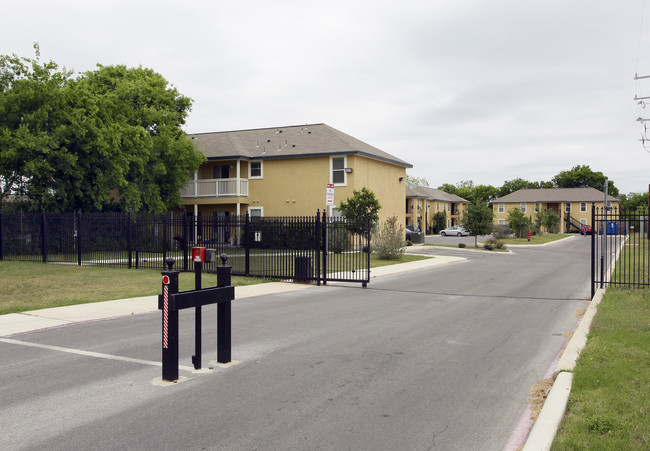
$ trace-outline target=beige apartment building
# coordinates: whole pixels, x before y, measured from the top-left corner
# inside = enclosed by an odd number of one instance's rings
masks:
[[[207,159],[181,193],[183,208],[196,214],[207,215],[243,215],[247,213],[251,216],[312,216],[325,209],[328,184],[334,188],[334,206],[327,209],[336,215],[336,205],[352,196],[354,191],[365,187],[374,192],[381,205],[380,221],[395,215],[404,225],[404,209],[406,169],[413,165],[329,126],[321,123],[305,125],[195,134],[189,136]]]

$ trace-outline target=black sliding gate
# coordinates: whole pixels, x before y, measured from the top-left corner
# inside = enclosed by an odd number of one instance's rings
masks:
[[[331,281],[360,282],[365,288],[370,278],[370,220],[352,221],[341,218],[329,218],[319,212],[315,216],[299,217],[262,217],[215,215],[207,217],[186,213],[155,215],[120,213],[75,213],[58,214],[34,213],[0,213],[0,260],[16,260],[132,268],[164,269],[163,263],[167,257],[174,257],[178,262],[176,268],[182,271],[194,271],[190,248],[198,246],[216,249],[219,254],[226,253],[234,275],[312,281],[319,284]],[[213,272],[215,263],[204,264],[204,271]]]
[[[591,267],[592,298],[597,288],[619,287],[624,288],[650,288],[650,242],[648,238],[650,224],[647,212],[641,211],[626,212],[615,209],[600,209],[592,207]]]

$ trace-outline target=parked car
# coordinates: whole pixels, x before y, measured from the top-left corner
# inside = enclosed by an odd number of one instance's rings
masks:
[[[463,226],[453,226],[448,228],[441,231],[440,234],[442,236],[469,236],[469,232],[466,231]]]
[[[411,239],[411,232],[420,232],[420,231],[419,227],[412,225],[407,225],[406,228],[406,239],[407,241]]]
[[[591,235],[592,233],[592,227],[588,225],[583,225],[582,224],[580,233],[583,235]]]

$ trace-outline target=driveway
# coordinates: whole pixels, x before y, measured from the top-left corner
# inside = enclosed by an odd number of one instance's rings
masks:
[[[181,382],[164,386],[156,382],[160,377],[160,313],[152,313],[78,324],[15,335],[0,342],[0,366],[3,370],[1,425],[4,449],[179,449],[441,449],[502,450],[526,408],[530,387],[548,374],[569,333],[578,323],[576,312],[588,305],[588,240],[570,239],[553,245],[506,254],[466,252],[468,261],[373,279],[367,289],[344,283],[233,301],[233,364],[199,372],[190,371],[193,348],[193,312],[181,311]],[[204,308],[204,362],[216,353],[216,309]],[[420,246],[418,251],[433,254],[450,251]]]

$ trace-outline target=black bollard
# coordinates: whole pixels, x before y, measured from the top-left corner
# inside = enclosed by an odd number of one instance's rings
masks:
[[[162,325],[162,379],[166,381],[174,381],[178,380],[179,341],[178,336],[178,310],[174,308],[170,308],[169,301],[169,296],[178,293],[178,282],[179,272],[172,270],[175,261],[172,257],[165,260],[168,267],[168,271],[162,271],[163,302]]]
[[[217,308],[217,363],[227,363],[231,362],[231,300],[218,303]],[[226,266],[227,256],[225,253],[220,256],[223,265],[216,267],[217,273],[217,287],[225,287],[231,285],[231,266]]]

